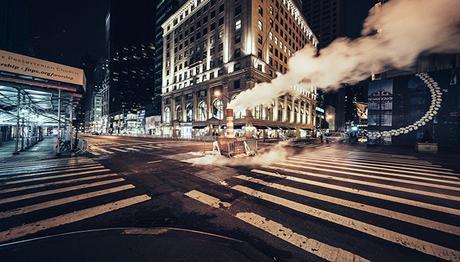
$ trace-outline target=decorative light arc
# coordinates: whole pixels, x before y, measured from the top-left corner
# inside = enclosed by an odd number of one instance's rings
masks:
[[[441,89],[438,83],[426,73],[420,73],[415,75],[422,80],[429,89],[431,96],[431,102],[430,106],[428,110],[419,120],[408,126],[381,132],[376,131],[368,132],[368,137],[375,138],[385,137],[390,136],[397,136],[410,133],[424,126],[434,118],[437,114],[440,108],[442,100],[442,94]]]

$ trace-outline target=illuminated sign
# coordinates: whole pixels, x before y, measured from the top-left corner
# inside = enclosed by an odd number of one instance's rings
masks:
[[[3,71],[28,76],[51,80],[61,82],[85,86],[85,79],[83,70],[76,68],[55,63],[30,57],[0,50],[0,71]]]

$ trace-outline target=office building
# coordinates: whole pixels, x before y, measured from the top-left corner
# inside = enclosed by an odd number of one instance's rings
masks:
[[[240,92],[253,86],[257,83],[271,81],[279,73],[284,73],[288,70],[287,61],[296,51],[307,45],[318,46],[318,41],[294,2],[287,0],[248,1],[238,0],[232,1],[218,0],[202,1],[190,0],[163,23],[162,105],[163,135],[187,137],[217,134],[223,134],[225,126],[224,115],[228,102]],[[244,112],[236,112],[235,126],[238,135],[250,134],[268,137],[283,135],[304,135],[315,127],[316,88],[311,86],[300,86],[296,87],[299,91],[297,96],[286,95],[274,100],[271,106],[258,106]]]

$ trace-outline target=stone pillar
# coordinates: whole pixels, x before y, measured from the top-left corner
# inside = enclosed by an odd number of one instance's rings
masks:
[[[175,97],[173,96],[171,96],[171,111],[170,109],[171,115],[171,121],[172,123],[175,119],[176,121],[176,104]]]
[[[181,98],[182,115],[182,122],[186,122],[186,113],[187,115],[186,108],[185,95],[182,95]]]
[[[192,109],[193,113],[193,119],[191,120],[196,121],[198,118],[198,105],[197,92],[193,92],[192,94],[193,98],[192,101],[193,111]]]
[[[290,122],[293,123],[295,123],[295,98],[293,97],[291,97],[292,101],[292,107],[291,114],[290,118],[291,118]]]
[[[304,114],[302,116],[302,120],[303,118],[302,122],[303,124],[307,124],[307,113],[308,115],[307,107],[307,103],[309,102],[305,101],[304,102]]]
[[[212,116],[212,99],[213,93],[212,95],[211,89],[212,88],[208,87],[207,92],[207,98],[208,114],[207,119],[210,119]]]
[[[303,123],[302,111],[301,109],[302,101],[303,100],[299,99],[298,104],[298,113],[297,120],[298,120],[297,122],[301,124]]]

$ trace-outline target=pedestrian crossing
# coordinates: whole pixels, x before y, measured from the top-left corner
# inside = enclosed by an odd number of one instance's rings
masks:
[[[142,203],[151,199],[148,195],[143,193],[133,185],[125,181],[125,179],[92,159],[81,157],[71,158],[53,159],[37,161],[6,163],[0,167],[0,244],[30,237],[37,233],[91,218]]]
[[[220,184],[225,186],[222,193],[200,188],[185,193],[185,197],[193,199],[216,209],[222,209],[235,218],[257,229],[261,232],[275,237],[310,254],[329,261],[352,261],[393,260],[397,257],[407,260],[416,257],[426,260],[440,259],[460,262],[460,175],[452,170],[414,157],[375,153],[348,152],[335,149],[326,149],[310,153],[303,153],[269,165],[260,166],[240,173]],[[228,198],[229,189],[234,198]]]
[[[177,149],[175,148],[194,146],[203,146],[203,144],[201,143],[190,141],[165,141],[163,142],[143,142],[139,143],[119,144],[121,143],[111,145],[109,144],[95,144],[90,146],[89,152],[96,156],[107,155],[111,155],[123,153],[134,153],[155,152],[159,150],[163,150],[167,151],[171,149]]]

